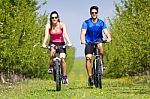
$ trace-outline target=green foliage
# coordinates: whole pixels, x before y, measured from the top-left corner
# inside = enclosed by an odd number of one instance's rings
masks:
[[[150,24],[150,0],[122,0],[122,6],[116,5],[116,9],[117,13],[116,17],[111,22],[111,29],[113,42],[112,43],[110,46],[105,46],[105,48],[109,50],[105,57],[107,57],[106,62],[108,65],[108,69],[106,72],[108,77],[109,76],[118,77],[125,76],[129,76],[138,75],[141,73],[148,71],[150,71]]]
[[[67,72],[68,74],[71,70],[74,64],[75,56],[75,48],[73,47],[69,47],[66,49],[67,51],[66,63],[67,65]]]
[[[46,14],[42,15],[38,15],[37,11],[40,7],[41,6],[37,6],[38,2],[34,0],[1,0],[0,3],[0,54],[0,59],[1,57],[0,64],[0,72],[2,72],[5,74],[9,74],[13,72],[24,75],[28,77],[45,77],[47,74],[47,69],[49,65],[49,51],[46,50],[41,48],[41,43],[42,43],[45,32],[45,25],[47,21],[47,16]],[[74,59],[74,52],[68,51],[71,52],[71,55],[67,55],[73,59]],[[43,5],[46,3],[44,1]],[[73,62],[73,60],[70,61]]]

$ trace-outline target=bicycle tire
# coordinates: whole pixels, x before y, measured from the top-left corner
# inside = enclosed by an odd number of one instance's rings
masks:
[[[56,91],[60,91],[61,89],[61,79],[60,75],[61,77],[60,71],[60,67],[61,69],[59,60],[56,60],[55,62],[56,70],[55,71],[56,75],[55,73],[56,79]]]
[[[92,71],[94,83],[95,87],[99,86],[97,85],[96,72],[96,60],[93,61],[93,66]]]
[[[96,79],[97,83],[96,87],[102,89],[102,72],[101,63],[99,59],[96,59]]]

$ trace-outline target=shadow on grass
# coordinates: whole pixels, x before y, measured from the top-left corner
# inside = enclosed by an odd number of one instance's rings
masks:
[[[69,87],[66,89],[62,89],[59,91],[54,90],[56,89],[49,89],[46,91],[53,92],[60,92],[61,90],[65,91],[65,90],[69,91],[67,90],[74,90],[87,89],[92,89],[96,87],[92,86],[94,87],[87,87],[89,86],[85,87],[87,86],[84,86],[80,87]]]
[[[86,86],[83,86],[79,87],[72,87],[68,88],[71,90],[82,89],[93,89],[94,87],[95,86],[91,87],[93,86],[90,87]]]
[[[60,92],[53,89],[49,89],[46,91],[53,92]]]
[[[150,92],[150,90],[140,89],[136,88],[138,89],[129,89],[131,90],[127,89],[129,90],[120,91],[120,93],[125,93],[130,94],[128,93],[137,94],[149,94]]]
[[[148,87],[145,88],[141,87],[143,88],[139,87],[135,88],[137,86],[131,85],[133,86],[122,86],[124,87],[120,86],[112,86],[108,87],[111,89],[108,91],[116,90],[112,93],[116,94],[115,93],[131,94],[149,94],[150,93],[150,89],[146,88]]]

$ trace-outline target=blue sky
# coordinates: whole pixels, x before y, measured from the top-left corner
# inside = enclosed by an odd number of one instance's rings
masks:
[[[80,40],[80,34],[81,26],[84,20],[90,18],[89,9],[92,5],[95,5],[99,7],[99,18],[103,20],[109,18],[107,17],[113,18],[115,10],[115,7],[114,2],[120,3],[120,0],[47,0],[48,1],[46,5],[42,6],[38,12],[40,13],[38,14],[43,14],[44,12],[49,13],[52,11],[56,10],[59,14],[60,18],[61,21],[66,24],[67,28],[67,31],[71,41],[73,45],[76,49],[76,57],[83,57],[84,55],[84,45],[81,45]],[[39,1],[39,4],[45,0],[36,0]],[[110,25],[108,24],[110,23],[106,22],[107,25]]]

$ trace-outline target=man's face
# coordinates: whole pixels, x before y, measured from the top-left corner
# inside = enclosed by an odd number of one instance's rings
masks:
[[[96,9],[92,9],[90,13],[92,18],[95,19],[98,17],[98,11]]]

